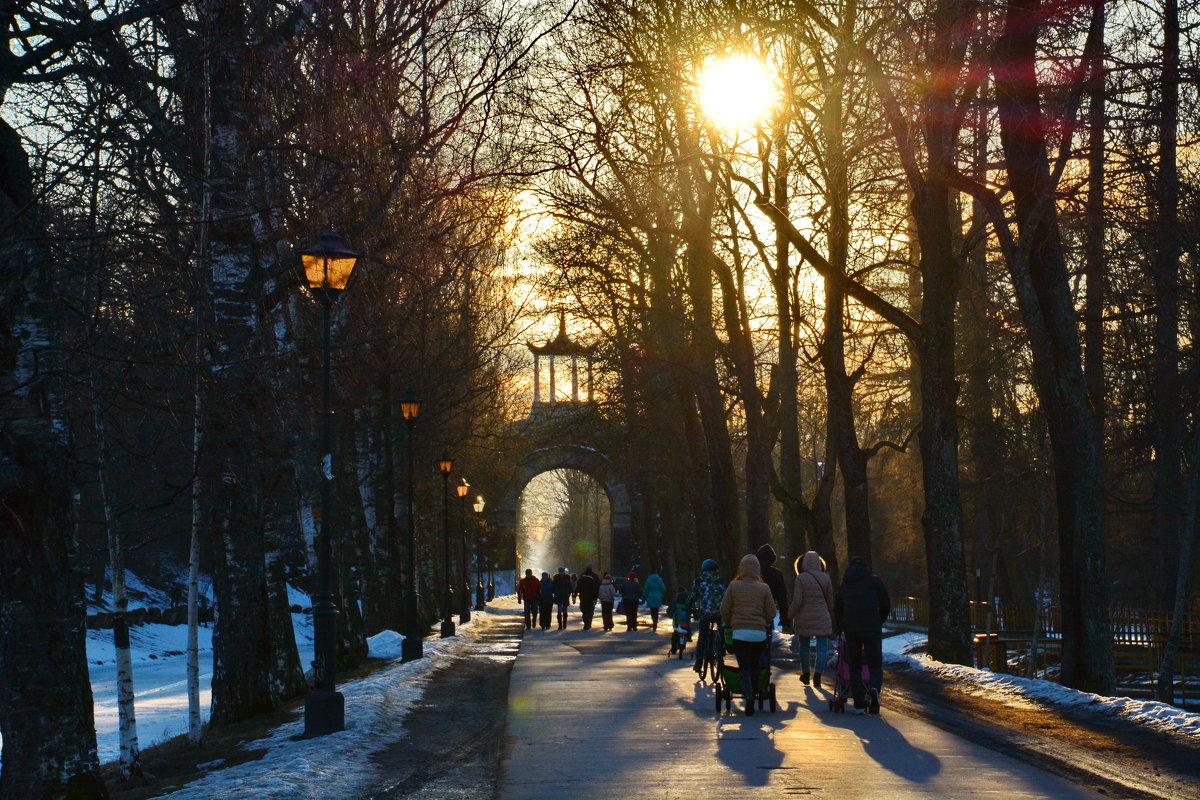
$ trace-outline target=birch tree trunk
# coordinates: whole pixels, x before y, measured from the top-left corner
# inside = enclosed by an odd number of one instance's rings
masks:
[[[113,630],[117,676],[117,695],[119,738],[119,760],[121,776],[126,782],[142,776],[137,730],[130,636],[127,614],[129,602],[126,584],[123,535],[119,525],[115,524],[112,518],[110,498],[107,489],[107,436],[100,409],[94,375],[89,375],[96,451],[96,474],[103,526],[107,536],[114,603]]]

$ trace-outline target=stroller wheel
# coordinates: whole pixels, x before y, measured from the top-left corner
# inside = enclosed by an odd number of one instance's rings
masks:
[[[718,687],[715,693],[715,711],[717,716],[719,717],[721,713],[722,701],[722,693],[719,687]]]

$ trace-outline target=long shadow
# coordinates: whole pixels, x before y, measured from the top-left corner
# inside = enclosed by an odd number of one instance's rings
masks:
[[[747,786],[766,786],[770,781],[773,771],[780,767],[785,755],[775,744],[772,730],[766,728],[771,714],[763,712],[752,717],[724,717],[718,729],[717,742],[717,756],[729,769],[741,775]]]
[[[935,754],[912,745],[901,732],[889,723],[886,716],[848,715],[828,711],[828,697],[817,698],[816,692],[809,688],[805,694],[814,696],[808,705],[816,712],[822,723],[829,727],[845,729],[858,736],[865,753],[883,767],[899,777],[914,783],[925,784],[942,771],[941,760]]]

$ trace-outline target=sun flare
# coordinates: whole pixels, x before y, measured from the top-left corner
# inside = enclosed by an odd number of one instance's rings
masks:
[[[721,127],[732,129],[750,127],[762,118],[774,103],[772,82],[764,62],[747,55],[731,55],[724,57],[709,59],[704,65],[698,77],[698,98],[706,116]]]

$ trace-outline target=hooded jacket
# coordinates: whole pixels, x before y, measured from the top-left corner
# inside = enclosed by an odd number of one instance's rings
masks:
[[[772,627],[776,611],[770,588],[762,581],[760,561],[753,555],[745,555],[739,565],[738,577],[730,583],[723,596],[720,608],[720,614],[723,625],[734,630],[768,630]]]
[[[832,584],[828,574],[822,570],[820,556],[814,551],[809,550],[801,559],[794,585],[793,597],[788,613],[795,634],[801,636],[820,636],[827,637],[832,635],[832,619],[834,603]]]
[[[576,588],[580,605],[594,605],[598,598],[600,579],[590,570],[585,570],[579,577]]]
[[[540,592],[539,601],[542,606],[548,606],[553,604],[553,579],[549,577],[548,573],[544,573],[544,577],[540,580]]]
[[[662,607],[666,593],[666,585],[662,578],[656,573],[651,573],[646,580],[643,589],[643,598],[647,606],[653,608]]]
[[[699,619],[718,614],[724,592],[724,587],[721,582],[717,563],[707,559],[702,565],[701,572],[692,584],[689,592],[688,603],[693,617]]]
[[[842,584],[835,598],[835,628],[839,631],[879,633],[890,612],[890,597],[881,580],[872,574],[868,566],[861,563],[851,563],[845,571]]]
[[[786,622],[788,615],[788,595],[785,580],[781,571],[772,565],[779,559],[770,544],[765,544],[757,551],[756,556],[760,563],[762,578],[769,588],[782,622]]]
[[[616,590],[612,578],[606,576],[601,581],[598,591],[598,598],[601,603],[610,603],[614,602],[616,595]]]

